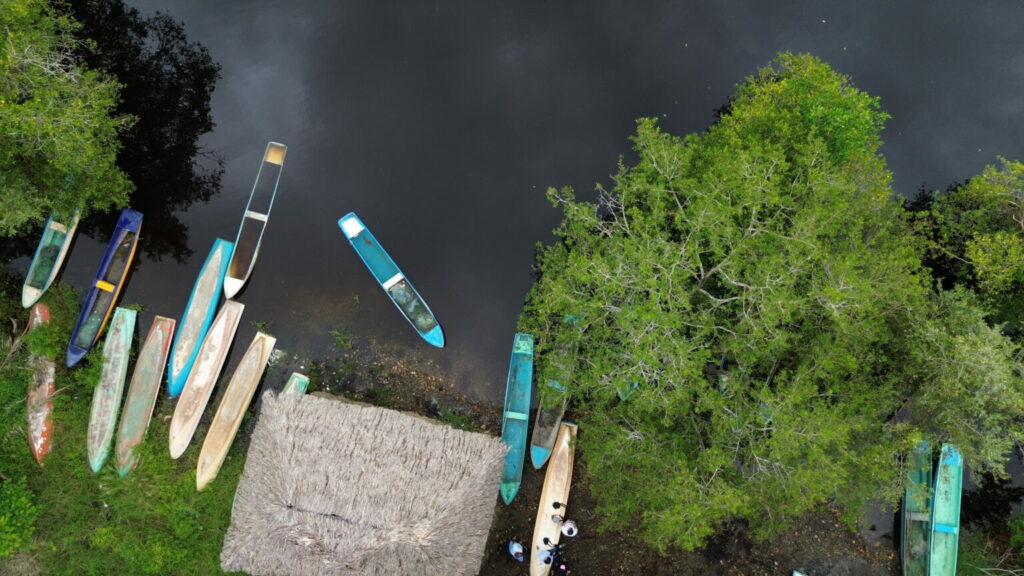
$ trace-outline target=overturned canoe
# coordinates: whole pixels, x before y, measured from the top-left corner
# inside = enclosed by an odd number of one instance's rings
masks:
[[[65,218],[58,214],[51,215],[44,227],[41,239],[29,268],[23,285],[22,300],[23,307],[29,308],[42,296],[55,279],[61,268],[70,246],[79,222],[79,213],[75,212],[71,217]]]
[[[510,504],[519,490],[522,477],[522,471],[525,455],[529,412],[530,408],[532,384],[534,338],[531,334],[517,333],[514,339],[507,381],[502,426],[502,440],[509,448],[506,457],[500,487],[501,496],[506,504]]]
[[[90,466],[93,472],[98,472],[108,457],[111,441],[115,433],[118,420],[118,413],[122,401],[132,341],[134,334],[137,312],[134,310],[118,307],[115,312],[103,349],[103,361],[100,379],[94,391],[88,431],[88,455]]]
[[[141,213],[126,208],[121,214],[101,262],[94,281],[88,291],[78,319],[72,332],[67,351],[67,366],[71,367],[78,363],[95,344],[113,309],[118,296],[122,288],[136,250],[143,217]]]
[[[309,383],[309,378],[305,375],[295,372],[290,375],[290,376],[283,389],[282,390],[282,394],[290,394],[301,395],[305,394]]]
[[[222,290],[225,276],[234,246],[231,242],[217,238],[214,243],[198,276],[179,324],[177,334],[174,339],[168,364],[168,393],[172,398],[178,396],[183,388],[201,345],[216,313]]]
[[[234,244],[235,247],[223,286],[224,292],[227,299],[233,298],[241,289],[249,278],[258,255],[262,239],[276,195],[287,149],[285,145],[269,141]]]
[[[557,382],[549,381],[545,387],[540,388],[540,398],[531,439],[531,461],[535,469],[541,468],[549,457],[555,442],[557,435],[568,401],[565,387]]]
[[[205,438],[198,461],[196,480],[197,490],[201,490],[216,477],[232,444],[244,415],[261,380],[277,339],[260,331],[254,338],[231,378]]]
[[[921,442],[912,453],[908,462],[905,494],[903,502],[903,528],[901,538],[901,559],[904,576],[928,576],[928,567],[930,532],[930,519],[933,459],[931,447],[928,442]]]
[[[566,518],[566,507],[569,495],[573,469],[575,441],[577,427],[574,423],[563,422],[560,426],[559,433],[546,472],[534,528],[529,572],[531,576],[546,576],[550,572],[551,564],[544,564],[542,551],[549,549],[558,543],[561,535],[561,523],[554,517]]]
[[[348,213],[337,222],[339,226],[355,250],[374,277],[409,322],[425,341],[439,348],[444,346],[444,337],[441,327],[425,302],[370,231],[365,226],[355,213]]]
[[[929,567],[928,576],[955,576],[956,571],[959,535],[963,464],[962,456],[954,445],[943,444],[940,454],[933,495],[931,514],[931,533]]]
[[[245,305],[229,299],[222,306],[209,330],[175,408],[170,427],[169,440],[169,448],[172,458],[178,458],[187,448],[193,436],[211,395],[238,327]]]
[[[148,428],[163,377],[171,340],[174,334],[175,320],[161,316],[156,316],[150,328],[139,354],[130,382],[118,429],[115,446],[117,469],[120,476],[124,477],[137,465],[138,457],[134,450],[142,441]]]
[[[36,460],[41,466],[52,445],[52,433],[53,429],[52,416],[53,403],[52,399],[55,389],[55,363],[50,359],[30,354],[28,364],[32,374],[27,393],[27,431],[30,448]],[[50,321],[50,311],[47,305],[37,302],[31,309],[27,329],[32,330]]]

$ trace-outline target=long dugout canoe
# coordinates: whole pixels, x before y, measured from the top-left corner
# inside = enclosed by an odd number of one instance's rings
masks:
[[[76,210],[68,219],[57,213],[51,214],[44,227],[41,239],[26,275],[22,292],[22,306],[28,309],[42,296],[52,283],[60,271],[72,241],[79,222],[79,214]]]
[[[928,568],[930,533],[930,519],[933,461],[932,448],[928,442],[921,442],[912,452],[907,463],[907,474],[905,492],[903,503],[903,528],[901,538],[901,562],[904,576],[928,576]]]
[[[956,572],[959,536],[962,487],[963,459],[957,448],[949,444],[942,444],[935,481],[931,514],[931,538],[930,547],[929,576],[955,576]]]
[[[502,441],[509,446],[505,461],[500,487],[500,492],[504,502],[510,505],[520,488],[525,457],[529,414],[531,402],[534,340],[533,335],[522,333],[515,333],[507,381],[502,424]]]
[[[93,472],[99,472],[108,457],[111,441],[115,433],[118,420],[118,413],[123,398],[124,388],[137,314],[135,310],[117,307],[104,346],[102,367],[100,379],[94,391],[87,438],[89,463]]]
[[[565,387],[556,381],[549,381],[544,387],[540,388],[540,399],[536,414],[531,440],[530,452],[532,465],[537,469],[542,468],[549,456],[554,445],[568,401]]]
[[[32,373],[27,392],[27,433],[30,448],[35,459],[41,466],[52,445],[53,424],[52,419],[53,403],[52,398],[55,391],[55,364],[51,359],[30,354],[28,364]],[[51,317],[49,307],[42,303],[36,303],[31,307],[27,330],[33,330],[49,322]]]
[[[574,462],[575,439],[577,432],[577,425],[564,421],[560,426],[559,433],[546,472],[534,528],[530,558],[530,576],[548,576],[552,566],[543,562],[543,551],[559,543],[561,534],[561,523],[555,521],[555,517],[566,518],[566,510],[571,484]],[[544,543],[545,537],[550,544]]]

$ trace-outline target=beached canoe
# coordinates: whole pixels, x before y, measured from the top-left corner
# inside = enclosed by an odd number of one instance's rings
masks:
[[[907,464],[907,476],[903,508],[903,529],[901,537],[901,559],[903,574],[907,576],[928,576],[929,541],[931,529],[930,522],[933,458],[931,447],[928,442],[921,442],[913,451]]]
[[[227,299],[233,298],[241,289],[249,278],[259,252],[262,239],[275,198],[285,158],[287,147],[281,143],[269,142],[266,148],[234,245],[234,250],[223,286],[224,292]]]
[[[261,380],[276,343],[276,338],[258,331],[237,367],[229,382],[203,443],[197,465],[197,473],[196,480],[197,490],[201,490],[216,477],[233,442],[244,415]]]
[[[27,431],[30,448],[40,466],[52,447],[52,412],[53,406],[52,397],[55,391],[55,363],[50,359],[30,354],[28,365],[32,373],[32,378],[28,385],[27,398]],[[50,321],[50,311],[47,305],[37,302],[31,309],[27,329],[32,330]]]
[[[544,465],[551,453],[568,401],[568,397],[564,386],[554,381],[549,381],[545,387],[540,388],[540,398],[531,439],[530,455],[533,466],[538,469]]]
[[[309,383],[309,378],[302,374],[296,372],[291,374],[282,391],[282,394],[288,394],[301,395],[305,394]]]
[[[29,308],[42,296],[55,279],[62,266],[70,246],[79,221],[79,213],[75,212],[69,219],[56,214],[51,215],[44,228],[41,239],[27,273],[23,286],[22,301],[23,307]]]
[[[529,413],[530,409],[532,385],[534,337],[530,334],[516,333],[514,339],[507,380],[502,427],[502,440],[509,448],[506,457],[500,487],[501,496],[506,504],[510,504],[520,487],[525,456]]]
[[[560,426],[559,433],[546,472],[534,528],[530,558],[530,576],[545,576],[549,574],[552,565],[543,563],[541,552],[558,543],[561,535],[561,523],[554,520],[553,515],[566,519],[566,505],[568,501],[572,476],[574,459],[574,442],[577,432],[577,425],[564,421]],[[543,543],[546,537],[551,544]]]
[[[218,238],[214,243],[196,280],[173,341],[168,364],[168,393],[170,397],[177,397],[183,388],[208,329],[216,313],[223,287],[224,279],[233,250],[234,243]]]
[[[115,445],[115,451],[118,474],[123,478],[137,465],[138,457],[134,450],[143,440],[149,425],[163,377],[171,340],[174,334],[175,320],[161,316],[155,316],[138,356],[130,382],[118,429]]]
[[[953,445],[943,444],[936,473],[931,512],[931,534],[929,568],[928,576],[955,576],[956,571],[959,534],[963,463],[962,456]]]
[[[357,253],[380,285],[414,328],[424,340],[436,347],[443,347],[445,342],[441,327],[426,303],[372,234],[365,226],[355,213],[350,213],[338,220],[338,225]]]
[[[118,420],[118,412],[122,402],[126,377],[137,314],[135,310],[118,307],[115,311],[105,342],[103,352],[103,361],[100,379],[94,390],[87,438],[89,463],[93,472],[98,472],[108,457],[111,441],[115,433]]]
[[[108,319],[122,288],[136,250],[143,217],[141,213],[126,208],[121,214],[101,262],[94,281],[88,291],[78,319],[72,332],[67,351],[67,366],[71,367],[78,363],[96,343]]]
[[[222,368],[235,335],[245,305],[228,299],[222,306],[204,340],[197,358],[178,401],[171,421],[169,437],[169,448],[171,456],[176,459],[187,449],[209,400]]]

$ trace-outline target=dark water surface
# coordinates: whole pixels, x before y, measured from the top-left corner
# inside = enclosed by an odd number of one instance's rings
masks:
[[[238,299],[246,304],[232,365],[256,332],[252,322],[266,322],[282,350],[326,352],[334,345],[330,330],[344,327],[363,344],[386,343],[447,374],[459,389],[477,399],[501,402],[516,318],[531,282],[530,269],[535,242],[549,242],[560,215],[543,197],[547,186],[571,185],[584,196],[615,171],[638,116],[658,116],[666,130],[679,134],[704,130],[738,83],[783,50],[812,52],[879,98],[892,117],[883,138],[897,193],[912,195],[923,182],[937,189],[975,174],[999,155],[1023,159],[1024,93],[1024,3],[1013,1],[858,1],[827,7],[818,2],[384,2],[140,0],[133,3],[147,16],[160,9],[183,21],[190,40],[204,44],[223,69],[212,103],[216,127],[204,143],[226,160],[222,192],[210,202],[194,204],[179,217],[187,224],[193,257],[186,262],[144,260],[132,276],[122,301],[146,305],[139,325],[146,330],[154,314],[180,317],[199,269],[216,236],[233,241],[268,140],[289,146],[280,187],[253,276]],[[372,279],[336,225],[337,218],[354,209],[416,286],[443,326],[449,345],[438,351],[421,341]],[[103,246],[79,237],[63,278],[83,288],[94,274]]]

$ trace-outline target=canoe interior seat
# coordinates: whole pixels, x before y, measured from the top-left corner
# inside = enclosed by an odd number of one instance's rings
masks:
[[[952,534],[958,534],[958,526],[946,525],[948,524],[934,523],[933,526],[934,531]]]
[[[526,421],[528,419],[528,415],[521,412],[517,412],[510,411],[506,412],[506,418],[508,418]]]
[[[910,512],[908,515],[909,519],[913,521],[926,522],[930,521],[930,514],[926,512]]]

